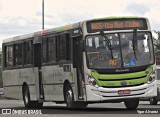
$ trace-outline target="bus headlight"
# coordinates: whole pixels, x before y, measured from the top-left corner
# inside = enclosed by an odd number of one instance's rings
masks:
[[[156,78],[156,71],[152,72],[148,80],[148,84],[149,83],[153,82]]]
[[[88,81],[89,85],[96,86],[94,87],[98,87],[98,85],[96,81],[93,77],[89,76],[88,77]]]

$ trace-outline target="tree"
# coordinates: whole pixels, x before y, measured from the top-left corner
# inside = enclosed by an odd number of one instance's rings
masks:
[[[153,36],[153,42],[155,47],[155,51],[160,51],[160,31],[154,31],[154,32],[158,37],[157,38]]]
[[[155,49],[156,60],[156,64],[159,65],[160,65],[160,31],[154,31],[154,33],[158,36],[156,37],[153,36],[153,41]]]

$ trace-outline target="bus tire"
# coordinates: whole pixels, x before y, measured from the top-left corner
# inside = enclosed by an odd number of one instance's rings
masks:
[[[67,108],[75,108],[75,106],[74,95],[71,87],[68,83],[65,88],[65,100]]]
[[[23,88],[23,98],[24,104],[26,108],[41,108],[43,106],[43,102],[39,103],[37,102],[39,101],[31,101],[30,98],[30,93],[29,89],[27,85],[26,84]]]
[[[151,97],[149,101],[150,101],[150,105],[157,105],[158,101],[156,98],[157,97]]]
[[[127,109],[136,109],[138,107],[139,103],[139,99],[128,99],[124,101],[124,103]]]
[[[24,104],[26,108],[30,108],[31,107],[30,94],[29,89],[27,85],[26,84],[23,88],[23,98]]]
[[[67,108],[82,108],[87,107],[88,103],[84,102],[78,102],[74,101],[74,94],[72,89],[70,85],[68,83],[65,88],[65,103],[66,101]]]

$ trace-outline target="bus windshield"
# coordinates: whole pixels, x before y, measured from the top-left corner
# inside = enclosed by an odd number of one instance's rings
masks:
[[[86,47],[87,63],[89,68],[97,69],[106,68],[125,68],[142,66],[149,65],[154,63],[153,48],[153,46],[151,38],[151,34],[148,32],[136,32],[136,40],[135,42],[134,32],[128,32],[126,33],[117,33],[105,34],[106,36],[109,40],[112,49],[109,48],[106,42],[104,37],[101,34],[97,35],[87,36],[86,39]]]

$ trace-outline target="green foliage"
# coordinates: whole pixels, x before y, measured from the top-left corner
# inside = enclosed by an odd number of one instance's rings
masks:
[[[160,51],[155,51],[156,60],[156,64],[159,65],[160,65]]]
[[[155,51],[160,51],[160,31],[154,31],[154,33],[156,33],[158,37],[159,38],[153,37],[153,42],[155,47]]]
[[[153,41],[155,49],[156,63],[158,65],[160,65],[160,31],[155,31],[153,32],[157,34],[157,38],[155,37],[153,37]]]

